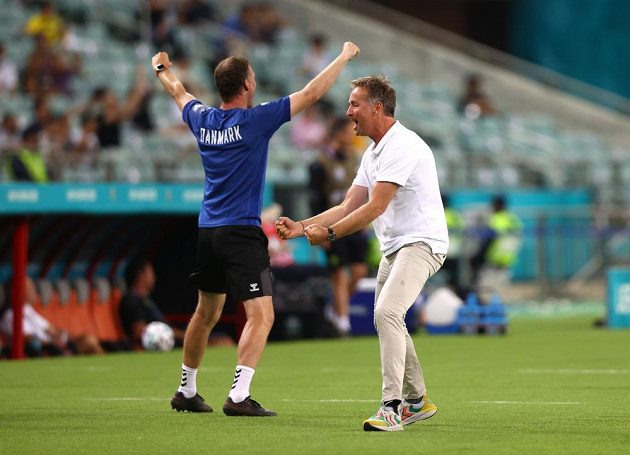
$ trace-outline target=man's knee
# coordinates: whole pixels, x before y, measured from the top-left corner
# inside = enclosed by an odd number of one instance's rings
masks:
[[[263,327],[270,330],[273,325],[275,318],[271,297],[261,297],[244,302],[247,315],[247,319],[249,323],[258,326]]]
[[[403,317],[399,312],[395,310],[392,306],[380,305],[375,308],[374,317],[374,322],[377,329],[386,325],[395,324],[402,321]]]
[[[199,301],[195,312],[198,318],[204,323],[208,325],[213,326],[217,323],[221,315],[225,299],[224,295],[200,292],[199,295]]]
[[[265,311],[255,312],[247,318],[255,324],[260,326],[265,327],[270,329],[273,325],[275,317],[273,310],[269,311]]]

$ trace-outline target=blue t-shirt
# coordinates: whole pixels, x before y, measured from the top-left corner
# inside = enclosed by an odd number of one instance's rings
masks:
[[[213,227],[231,225],[249,225],[260,226],[261,222],[260,218],[264,183],[267,161],[269,140],[281,125],[290,120],[290,101],[288,96],[278,100],[262,104],[250,109],[235,109],[225,110],[206,106],[196,99],[187,103],[182,112],[182,118],[196,137],[205,173],[204,197],[199,217],[199,227]]]

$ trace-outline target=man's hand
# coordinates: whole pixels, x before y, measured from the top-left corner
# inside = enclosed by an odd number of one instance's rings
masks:
[[[313,224],[306,227],[304,232],[306,237],[311,245],[322,245],[328,242],[328,231],[325,227],[318,225]]]
[[[303,235],[303,228],[301,223],[293,221],[289,218],[285,217],[280,217],[275,223],[276,230],[279,236],[284,239],[290,239],[299,237]]]
[[[171,68],[172,64],[169,59],[168,53],[164,52],[159,52],[153,56],[152,59],[152,69],[156,72],[159,64],[163,65],[166,69]]]
[[[316,76],[301,90],[290,95],[290,109],[291,117],[295,116],[318,101],[324,95],[328,92],[335,82],[343,69],[347,63],[359,54],[359,48],[353,42],[345,42],[339,55],[324,69]]]
[[[345,42],[343,46],[342,53],[348,60],[351,60],[359,55],[360,51],[359,47],[355,44],[351,42]]]
[[[177,78],[173,72],[169,71],[164,71],[172,67],[172,64],[167,53],[165,52],[159,52],[152,57],[152,66],[154,71],[160,82],[166,91],[175,101],[182,112],[187,103],[195,99],[193,95],[187,92],[181,81]]]

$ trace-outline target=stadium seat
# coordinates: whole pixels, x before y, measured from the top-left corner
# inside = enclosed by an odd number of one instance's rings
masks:
[[[37,301],[32,303],[35,310],[53,325],[58,327],[62,327],[61,323],[62,311],[58,292],[57,291],[50,280],[45,278],[43,278],[36,281],[36,286],[38,294]]]
[[[79,279],[75,281],[74,288],[68,285],[67,296],[67,301],[62,305],[64,317],[66,317],[68,321],[65,328],[67,329],[71,336],[92,335],[96,335],[96,329],[94,325],[90,310],[90,299],[87,282],[83,279]]]
[[[90,293],[90,304],[92,321],[95,328],[97,338],[105,345],[119,343],[125,339],[118,316],[118,307],[121,295],[119,290],[115,292],[108,281],[104,278],[96,278]]]

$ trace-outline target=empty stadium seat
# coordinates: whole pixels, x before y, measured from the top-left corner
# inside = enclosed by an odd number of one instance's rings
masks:
[[[97,338],[105,347],[122,342],[125,338],[119,319],[118,310],[121,295],[120,290],[114,290],[106,278],[98,278],[93,281],[93,286],[90,293],[90,304],[92,321],[95,328]]]

